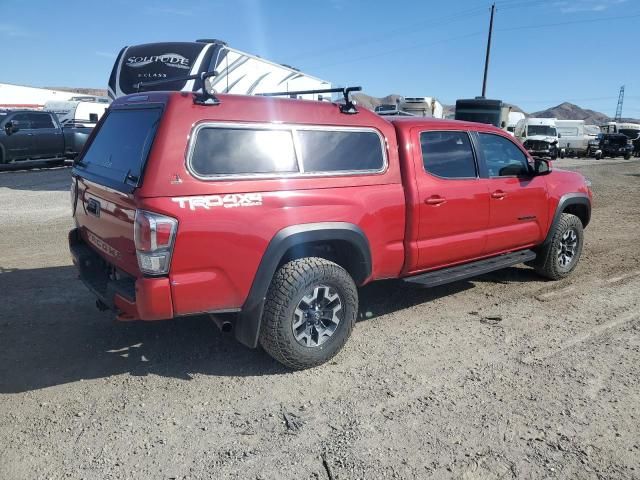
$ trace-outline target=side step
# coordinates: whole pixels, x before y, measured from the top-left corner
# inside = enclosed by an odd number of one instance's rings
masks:
[[[531,250],[522,250],[465,264],[429,272],[410,277],[404,278],[405,282],[417,284],[428,287],[433,287],[481,275],[486,273],[536,259],[536,253]]]

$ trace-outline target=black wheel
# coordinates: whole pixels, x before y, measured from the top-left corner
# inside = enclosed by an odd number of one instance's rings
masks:
[[[565,153],[562,149],[560,152],[560,155],[559,155],[561,159],[564,159],[565,157]]]
[[[603,156],[601,152],[596,152],[595,157],[595,159],[599,160],[603,158]]]
[[[624,155],[624,159],[627,160],[629,160],[631,157],[632,156],[628,153]]]
[[[549,279],[556,280],[566,277],[572,272],[578,263],[580,258],[583,246],[583,228],[581,220],[576,216],[571,214],[563,213],[560,218],[552,234],[552,238],[548,245],[541,248],[535,261],[534,267],[539,274]]]
[[[268,290],[260,332],[260,345],[276,360],[292,369],[305,369],[325,363],[339,352],[349,337],[355,323],[358,305],[358,294],[354,281],[342,267],[330,261],[321,258],[309,257],[288,262],[277,271]]]

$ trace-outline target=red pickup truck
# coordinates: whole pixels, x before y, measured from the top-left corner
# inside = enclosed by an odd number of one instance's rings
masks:
[[[69,233],[70,249],[83,281],[98,298],[98,307],[115,309],[120,320],[159,320],[197,314],[211,314],[224,329],[233,329],[238,340],[251,348],[261,344],[271,356],[291,368],[306,368],[326,362],[342,348],[352,331],[358,311],[358,287],[376,280],[398,278],[417,285],[434,286],[525,262],[550,279],[564,278],[577,266],[583,244],[583,228],[589,223],[592,197],[588,182],[579,174],[550,168],[548,161],[534,159],[506,133],[492,126],[468,122],[415,118],[386,119],[351,104],[230,95],[202,99],[202,95],[176,92],[150,92],[118,98],[101,120],[73,170],[71,197],[76,228]]]

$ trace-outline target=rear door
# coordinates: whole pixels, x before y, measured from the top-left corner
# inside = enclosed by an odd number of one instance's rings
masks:
[[[50,158],[62,156],[64,149],[64,140],[61,129],[57,127],[49,113],[39,112],[28,113],[31,122],[33,137],[33,145],[35,153],[40,157]]]
[[[419,196],[419,218],[417,271],[432,268],[473,259],[482,255],[485,249],[486,235],[489,219],[489,201],[486,180],[479,177],[477,160],[469,134],[465,131],[415,131],[414,142],[422,147],[419,157],[414,157],[417,187]]]
[[[133,275],[139,273],[134,242],[134,225],[136,205],[133,192],[141,183],[145,165],[162,113],[162,107],[150,105],[145,107],[115,109],[109,112],[90,143],[76,163],[73,172],[78,182],[78,197],[75,216],[82,237],[110,263]]]
[[[486,254],[493,254],[524,247],[539,243],[543,240],[548,217],[547,187],[545,177],[532,175],[529,166],[529,158],[512,140],[499,134],[478,132],[476,137],[488,182],[490,198],[490,217],[487,235]]]

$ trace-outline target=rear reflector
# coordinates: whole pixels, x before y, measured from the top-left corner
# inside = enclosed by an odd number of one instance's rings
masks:
[[[163,275],[168,273],[170,265],[170,261],[178,223],[176,219],[163,215],[142,210],[137,210],[135,216],[134,235],[134,239],[139,268],[143,273],[151,275]]]

